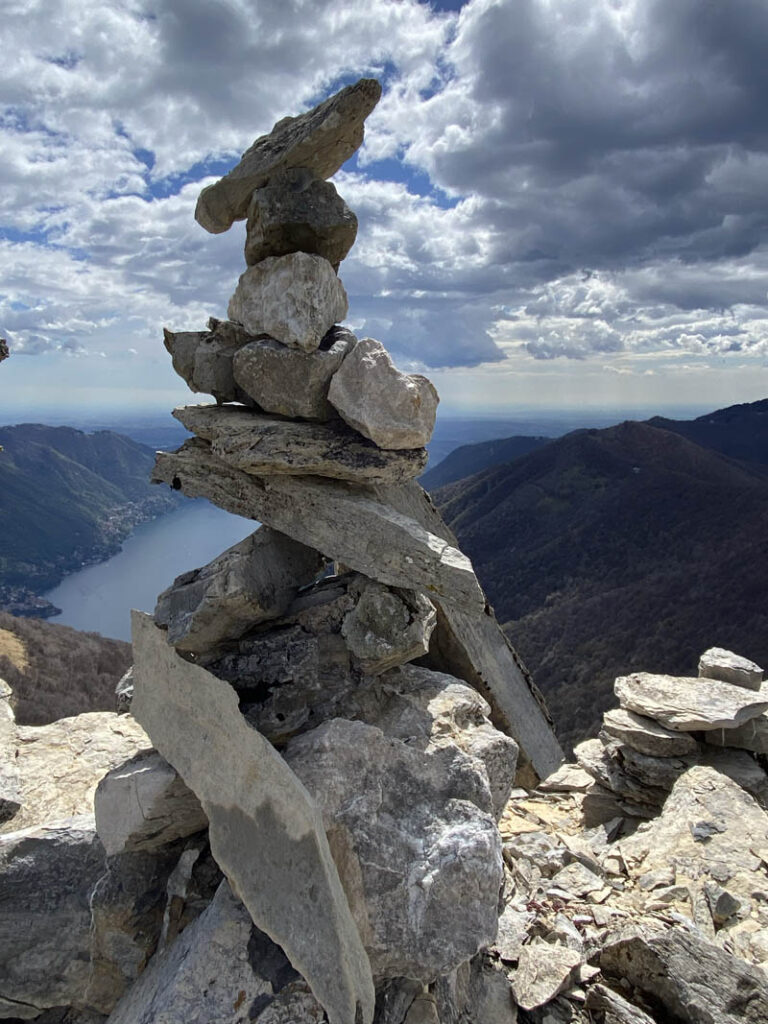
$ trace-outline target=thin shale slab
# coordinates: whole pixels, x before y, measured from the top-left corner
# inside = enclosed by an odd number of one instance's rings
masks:
[[[671,676],[640,672],[616,678],[614,689],[622,707],[653,719],[672,730],[688,732],[735,728],[768,710],[768,686],[754,691],[715,679]]]

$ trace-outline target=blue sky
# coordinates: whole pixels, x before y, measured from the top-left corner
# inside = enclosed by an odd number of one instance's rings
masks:
[[[339,271],[349,294],[351,328],[384,341],[401,367],[430,374],[448,411],[502,413],[537,407],[728,405],[768,394],[768,201],[768,6],[761,0],[478,0],[424,4],[409,0],[115,0],[15,0],[4,11],[5,59],[0,78],[0,335],[9,338],[13,356],[0,367],[3,419],[18,409],[160,409],[188,400],[162,345],[162,328],[203,329],[209,315],[222,317],[243,265],[244,225],[218,237],[205,234],[192,219],[197,193],[283,115],[300,112],[360,75],[376,75],[385,96],[368,121],[365,146],[334,180],[361,223],[357,244]]]

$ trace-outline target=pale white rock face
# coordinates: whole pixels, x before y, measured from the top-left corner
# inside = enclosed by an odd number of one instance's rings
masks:
[[[527,1010],[532,1010],[549,1002],[570,983],[574,972],[581,962],[581,957],[579,953],[566,947],[545,942],[537,939],[521,947],[517,969],[511,975],[511,984],[514,997],[519,1006]]]
[[[338,415],[327,399],[330,380],[357,342],[355,335],[341,326],[334,326],[326,333],[317,349],[311,352],[289,347],[271,339],[250,342],[236,352],[233,363],[234,378],[239,387],[266,411],[288,417],[324,422]]]
[[[207,828],[207,819],[196,796],[187,788],[178,774],[156,751],[140,754],[106,774],[97,787],[94,800],[94,810],[97,831],[108,856],[136,850],[150,850]]]
[[[641,672],[616,679],[614,690],[623,708],[654,719],[668,728],[678,731],[701,731],[736,727],[768,710],[768,689],[755,692],[714,679],[665,676]]]
[[[255,924],[277,941],[328,1013],[331,1024],[357,1024],[357,1015],[366,1024],[373,1019],[374,993],[370,968],[329,848],[319,810],[309,793],[270,743],[246,722],[239,709],[237,695],[230,685],[178,656],[149,616],[133,612],[135,691],[131,713],[146,727],[158,751],[174,767],[200,801],[208,820],[212,854],[247,908]]]
[[[397,451],[383,451],[339,419],[327,423],[297,422],[259,414],[238,406],[188,406],[174,410],[173,415],[193,433],[211,442],[211,451],[230,466],[256,476],[279,474],[300,476],[311,475],[362,483],[397,483],[418,476],[425,468],[428,456],[425,448]],[[284,352],[299,354],[282,346]]]
[[[457,967],[495,937],[499,890],[502,876],[501,841],[493,816],[474,801],[490,804],[487,780],[476,762],[453,747],[426,753],[365,723],[335,719],[288,742],[285,757],[321,806],[329,840],[376,979],[407,977],[427,982]]]
[[[180,650],[200,653],[227,639],[234,639],[257,624],[279,617],[288,607],[300,587],[309,583],[322,571],[326,561],[317,552],[268,527],[261,527],[247,538],[228,549],[205,566],[188,572],[177,578],[171,586],[159,596],[154,614],[156,623],[166,629],[168,642]]]
[[[713,647],[704,652],[699,660],[698,672],[699,676],[724,681],[753,690],[759,690],[763,680],[763,669],[752,661],[724,649]]]
[[[344,287],[328,261],[319,256],[298,252],[280,257],[270,257],[251,267],[242,274],[228,307],[228,318],[241,324],[252,336],[265,334],[282,344],[308,352],[316,350],[329,329],[347,316],[348,302]]]
[[[697,748],[696,740],[689,734],[665,728],[650,718],[620,708],[610,710],[604,715],[602,729],[607,735],[628,745],[643,754],[664,757],[672,757],[695,752]]]
[[[436,624],[436,612],[434,606],[424,594],[413,591],[395,591],[375,581],[368,581],[361,584],[353,584],[356,600],[355,607],[345,617],[341,631],[358,667],[367,674],[376,675],[424,655],[429,651],[429,641]]]
[[[433,384],[425,376],[403,373],[396,368],[383,345],[374,339],[364,337],[347,357],[330,382],[328,399],[348,424],[385,450],[423,447],[431,437],[434,427],[439,398]]]
[[[12,821],[0,827],[0,831],[24,828],[54,820],[92,813],[95,790],[103,775],[140,751],[152,749],[152,742],[138,723],[129,716],[108,712],[90,712],[41,726],[17,726],[14,744],[14,761],[17,767],[23,806]]]
[[[364,122],[380,98],[381,86],[375,79],[360,79],[301,116],[284,118],[277,122],[269,135],[258,138],[244,154],[237,166],[221,179],[201,192],[195,211],[195,218],[208,232],[217,233],[226,231],[235,220],[245,219],[253,192],[289,168],[307,168],[318,178],[324,179],[333,175],[363,142]]]

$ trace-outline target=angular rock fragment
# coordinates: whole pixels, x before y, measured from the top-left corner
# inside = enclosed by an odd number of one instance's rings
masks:
[[[288,168],[307,168],[316,178],[324,179],[332,176],[363,142],[363,123],[381,97],[381,87],[375,79],[361,79],[304,114],[294,117],[286,117],[277,122],[269,135],[258,138],[244,154],[237,166],[221,179],[201,192],[195,212],[195,218],[208,232],[217,233],[226,231],[236,219],[244,219],[254,190],[261,188]]]
[[[268,527],[262,527],[205,566],[185,573],[158,597],[154,615],[157,624],[167,629],[167,641],[180,650],[201,654],[226,639],[235,639],[254,626],[283,614],[301,586],[310,583],[323,569],[325,561],[317,552]]]
[[[117,683],[115,688],[116,708],[116,714],[121,715],[129,713],[133,695],[133,667],[131,666],[124,674]]]
[[[595,1015],[597,1024],[656,1024],[652,1017],[636,1006],[630,1003],[615,991],[602,984],[598,984],[591,986],[587,994],[585,1007]]]
[[[648,785],[640,781],[626,771],[618,760],[612,757],[610,753],[600,741],[596,739],[582,742],[573,750],[581,767],[588,772],[604,787],[633,803],[644,817],[653,817],[656,809],[661,806],[666,798],[667,789],[661,787]]]
[[[331,381],[327,398],[347,423],[383,449],[405,449],[422,447],[430,440],[433,431],[439,399],[435,388],[427,378],[420,375],[406,374],[396,369],[382,343],[370,338],[363,338],[347,356]]]
[[[327,399],[331,379],[357,342],[355,335],[341,326],[332,326],[323,337],[318,347],[313,351],[290,348],[270,338],[249,342],[235,353],[233,364],[234,378],[237,384],[261,409],[287,417],[324,422],[339,416]]]
[[[526,1010],[532,1010],[551,1001],[571,983],[574,970],[582,961],[579,953],[566,947],[535,940],[522,947],[517,968],[510,977],[513,994],[518,1005]]]
[[[316,350],[329,329],[347,315],[348,301],[344,288],[329,262],[321,257],[299,252],[280,257],[270,257],[251,267],[242,274],[228,307],[228,317],[240,324],[252,335],[267,335],[282,344],[308,352]]]
[[[541,792],[573,792],[586,791],[594,782],[594,777],[585,770],[574,764],[565,764],[542,781],[537,788]]]
[[[308,477],[273,476],[258,478],[231,468],[213,454],[206,443],[194,438],[175,453],[158,453],[152,480],[167,483],[191,497],[203,496],[232,513],[256,518],[328,556],[388,585],[419,589],[459,606],[481,609],[486,603],[468,558],[444,540],[426,530],[415,521],[381,503],[361,487],[353,491],[334,481]]]
[[[753,718],[736,728],[718,729],[710,730],[703,735],[706,743],[717,746],[743,749],[761,754],[768,754],[768,711]]]
[[[353,245],[357,234],[357,218],[337,192],[333,184],[316,177],[306,168],[294,167],[253,193],[247,214],[245,257],[247,265],[253,265],[270,256],[279,256],[299,251],[318,255],[329,261],[336,270]]]
[[[496,931],[498,895],[502,874],[500,841],[493,817],[473,802],[479,786],[487,793],[487,781],[474,777],[468,758],[463,772],[445,770],[455,762],[456,753],[436,751],[431,756],[364,723],[336,719],[288,742],[285,758],[321,806],[334,856],[343,873],[347,894],[376,978],[409,977],[427,982],[459,965],[492,939]]]
[[[164,345],[171,355],[174,369],[185,381],[192,391],[213,395],[217,402],[241,402],[250,406],[254,402],[235,382],[233,374],[233,359],[238,349],[256,340],[240,324],[210,318],[208,331],[174,333],[164,328]]]
[[[644,931],[638,925],[631,925],[603,947],[600,957],[601,970],[610,976],[624,979],[641,991],[654,1011],[659,1010],[665,1020],[670,1018],[691,1024],[714,1022],[723,1024],[758,1024],[768,1019],[768,984],[763,971],[726,952],[693,932],[679,927],[656,934]]]
[[[698,749],[695,739],[688,733],[667,729],[651,719],[620,708],[610,710],[604,715],[602,729],[606,735],[622,742],[642,754],[661,757],[674,757],[694,752]]]
[[[698,671],[699,677],[722,680],[752,690],[759,690],[763,680],[763,669],[748,659],[721,648],[713,647],[704,652],[699,661]]]
[[[256,476],[267,476],[275,474],[320,476],[360,483],[395,483],[418,476],[427,464],[427,452],[424,448],[395,451],[383,451],[339,420],[329,423],[292,422],[262,415],[234,406],[189,406],[174,410],[173,415],[190,431],[211,442],[211,451],[230,466]]]
[[[358,1013],[366,1024],[373,1018],[374,996],[369,966],[330,852],[318,809],[298,779],[271,745],[243,720],[233,688],[204,670],[179,658],[149,616],[133,612],[135,691],[133,713],[146,727],[160,753],[170,762],[197,796],[208,818],[212,853],[242,899],[255,923],[281,945],[296,969],[300,971],[328,1013],[331,1024],[355,1024]]]
[[[436,613],[433,605],[424,594],[413,591],[395,591],[374,580],[352,586],[357,600],[355,606],[345,617],[341,631],[356,664],[365,674],[376,675],[422,656],[428,652],[430,636],[436,625]]]
[[[614,690],[623,708],[654,719],[671,729],[679,731],[697,731],[737,727],[768,709],[768,689],[764,692],[753,692],[726,682],[710,679],[665,676],[639,672],[616,679]]]
[[[21,808],[22,800],[21,785],[15,755],[15,740],[16,730],[14,713],[10,701],[12,690],[4,680],[0,679],[0,824],[13,818]]]
[[[0,338],[0,362],[9,357],[10,354],[9,347],[5,339]]]
[[[97,831],[108,856],[138,850],[150,850],[195,833],[207,827],[207,819],[196,796],[187,787],[176,772],[156,751],[140,754],[106,774],[97,787],[94,800],[94,808]]]

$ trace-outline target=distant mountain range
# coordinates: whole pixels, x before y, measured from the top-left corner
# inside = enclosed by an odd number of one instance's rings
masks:
[[[462,445],[454,450],[435,466],[422,475],[419,482],[425,489],[431,491],[450,483],[478,473],[484,469],[511,461],[536,449],[549,442],[552,438],[544,437],[513,436],[508,438],[498,439],[472,444]]]
[[[612,685],[615,675],[640,669],[695,674],[698,655],[708,646],[724,646],[768,665],[768,400],[719,411],[689,422],[657,419],[643,423],[629,422],[603,430],[580,430],[537,447],[534,451],[439,489],[433,496],[470,557],[500,619],[546,697],[564,743],[571,744],[594,730],[604,710],[613,703]],[[484,458],[489,444],[480,444],[478,456]]]
[[[0,580],[0,608],[19,614],[50,614],[54,609],[38,596],[58,583],[65,573],[89,562],[99,561],[114,552],[135,524],[167,511],[176,506],[178,498],[166,489],[153,488],[147,480],[155,457],[152,449],[108,430],[89,434],[70,428],[27,424],[0,428]]]

